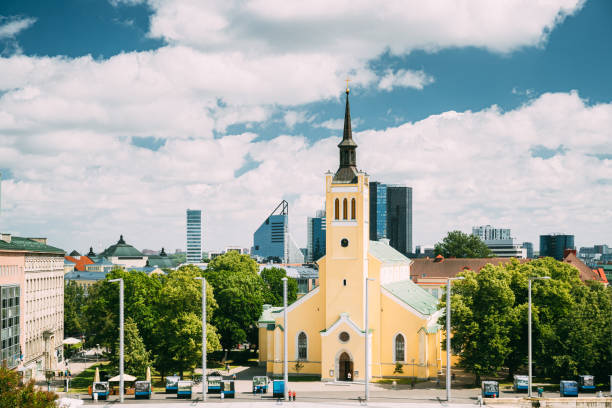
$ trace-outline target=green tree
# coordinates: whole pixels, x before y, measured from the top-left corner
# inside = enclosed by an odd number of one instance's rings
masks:
[[[248,256],[232,251],[217,257],[209,263],[205,275],[208,281],[212,285],[215,298],[219,306],[214,315],[214,324],[217,328],[220,335],[221,344],[226,353],[236,345],[246,340],[249,332],[256,329],[256,322],[262,313],[264,297],[263,282],[258,273],[258,265]]]
[[[86,299],[84,289],[73,281],[70,281],[65,284],[64,295],[64,334],[70,336],[79,336],[85,333],[85,326],[86,320],[83,311]]]
[[[451,231],[441,242],[435,244],[434,251],[435,255],[441,255],[446,258],[454,257],[457,258],[481,258],[495,256],[479,237],[463,233],[460,231]]]
[[[154,335],[154,330],[159,318],[156,306],[160,292],[166,278],[162,275],[156,275],[148,276],[145,272],[135,271],[125,271],[121,269],[115,269],[109,273],[104,281],[100,281],[90,287],[84,312],[85,317],[88,322],[87,331],[89,335],[89,344],[99,344],[108,348],[111,354],[115,352],[115,348],[118,330],[119,300],[119,288],[117,283],[109,282],[109,279],[123,278],[124,283],[124,299],[125,315],[133,318],[137,325],[141,336],[147,349],[151,351],[157,340]]]
[[[141,337],[136,322],[130,317],[126,317],[124,325],[124,369],[126,373],[130,374],[142,379],[144,378],[146,372],[146,368],[151,365],[150,352],[146,350],[145,345]],[[111,356],[110,360],[112,368],[118,371],[119,361],[119,355],[116,353]],[[115,349],[119,349],[119,344],[117,339]]]
[[[202,275],[204,271],[192,265],[186,265],[168,275],[159,294],[157,305],[159,320],[154,332],[157,342],[154,348],[155,352],[155,367],[164,375],[168,372],[177,371],[182,372],[195,367],[201,360],[202,335],[201,312],[201,283],[194,278]],[[209,323],[216,310],[217,306],[211,285],[207,285],[206,291],[207,301],[207,353],[220,349],[219,339],[215,327]]]
[[[610,311],[612,307],[611,290],[596,282],[583,283],[580,279],[578,270],[572,265],[549,258],[544,258],[525,263],[512,260],[506,264],[497,266],[487,265],[478,274],[471,271],[462,272],[465,279],[454,284],[452,297],[453,327],[452,350],[460,356],[460,364],[475,375],[478,381],[482,375],[493,374],[503,367],[507,367],[511,375],[527,364],[527,337],[528,283],[529,277],[548,276],[553,278],[545,281],[535,280],[532,284],[533,352],[535,371],[555,379],[575,376],[581,373],[592,373],[601,381],[605,380],[612,353],[609,337],[611,328]],[[445,308],[444,296],[440,307]],[[444,314],[439,323],[444,324]]]
[[[287,276],[285,269],[273,267],[263,269],[260,275],[264,285],[264,303],[274,306],[283,306],[283,284],[282,279]],[[288,278],[287,285],[287,292],[288,304],[293,303],[297,298],[297,292],[298,288],[297,281],[293,278]]]
[[[59,397],[55,393],[44,391],[40,391],[35,388],[35,384],[33,380],[25,384],[21,384],[20,376],[18,372],[8,369],[4,367],[0,367],[0,408],[56,408],[55,400]]]

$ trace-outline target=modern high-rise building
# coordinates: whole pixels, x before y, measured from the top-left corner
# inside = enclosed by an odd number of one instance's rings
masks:
[[[526,251],[526,257],[529,259],[533,259],[534,257],[533,243],[531,242],[523,242],[522,246]]]
[[[325,211],[321,210],[317,212],[315,217],[307,217],[307,261],[313,263],[325,255],[326,241],[326,224]]]
[[[514,238],[511,237],[511,230],[504,228],[495,228],[490,225],[484,226],[476,226],[472,228],[472,235],[479,237],[495,255],[496,257],[509,258],[516,258],[523,259],[527,258],[527,249],[520,244],[514,243]]]
[[[389,240],[392,247],[404,254],[408,254],[412,253],[412,188],[401,185],[384,184],[379,182],[369,182],[370,218],[370,224],[369,228],[370,240],[379,240],[385,238]]]
[[[548,235],[540,235],[540,248],[539,255],[542,257],[552,257],[559,261],[563,260],[565,249],[575,249],[574,242],[574,235],[558,234],[550,234]]]
[[[186,263],[200,263],[202,260],[202,247],[201,243],[202,237],[201,214],[201,210],[195,210],[187,209],[186,214],[186,243],[187,247],[186,258]]]
[[[303,254],[293,239],[289,232],[288,213],[288,205],[287,201],[283,200],[266,219],[255,232],[253,238],[253,246],[250,254],[265,261],[270,260],[285,263],[304,263],[304,258]]]

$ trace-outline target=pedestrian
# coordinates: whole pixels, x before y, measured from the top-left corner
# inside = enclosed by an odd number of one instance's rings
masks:
[[[232,378],[235,382],[236,378],[236,374],[233,374]]]
[[[352,378],[350,371],[348,374],[347,372],[347,380],[350,381],[351,381],[351,377]]]

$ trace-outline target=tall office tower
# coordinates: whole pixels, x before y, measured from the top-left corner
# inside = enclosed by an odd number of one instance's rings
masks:
[[[552,257],[559,261],[563,260],[564,250],[567,249],[575,249],[574,242],[574,235],[558,234],[551,234],[547,235],[540,235],[540,251],[539,253],[540,257]]]
[[[412,188],[401,185],[387,185],[387,237],[390,241],[391,246],[404,254],[408,254],[412,253]]]
[[[201,210],[195,210],[187,209],[186,214],[186,240],[187,250],[186,259],[187,263],[200,263],[202,259],[202,249],[201,242],[202,238],[201,215]]]
[[[370,226],[370,240],[378,240],[382,238],[387,238],[387,185],[379,182],[369,182]]]
[[[534,256],[533,243],[529,242],[523,242],[522,247],[523,248],[526,250],[526,257],[529,259],[533,259]]]
[[[325,255],[326,241],[326,224],[325,211],[321,210],[317,212],[315,217],[308,217],[307,222],[307,261],[313,263]]]
[[[401,185],[390,185],[377,182],[369,182],[370,190],[369,196],[370,202],[370,224],[369,228],[370,240],[378,240],[384,238],[389,239],[391,246],[404,254],[408,254],[412,253],[412,188]]]
[[[278,262],[289,263],[304,263],[304,258],[303,254],[293,239],[289,232],[288,217],[288,204],[284,199],[266,219],[255,232],[253,236],[253,246],[251,251],[251,255],[267,260],[274,260]]]

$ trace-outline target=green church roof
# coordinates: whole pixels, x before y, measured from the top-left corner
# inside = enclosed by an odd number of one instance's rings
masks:
[[[115,244],[109,247],[97,256],[106,258],[113,257],[143,257],[144,255],[134,247],[130,245],[125,243],[122,235],[121,234],[119,241]]]
[[[384,284],[382,287],[406,304],[410,306],[422,314],[427,315],[433,314],[437,309],[438,299],[420,287],[410,280],[404,280]]]
[[[370,245],[369,249],[369,253],[384,263],[410,263],[411,260],[392,247],[388,244],[382,241],[370,241]]]
[[[0,250],[26,251],[27,252],[50,253],[65,255],[65,251],[61,249],[51,246],[44,244],[33,239],[11,236],[10,242],[0,239]]]
[[[275,321],[273,314],[279,312],[283,310],[283,307],[275,307],[268,305],[264,305],[264,308],[262,314],[259,319],[257,323],[274,323]]]

